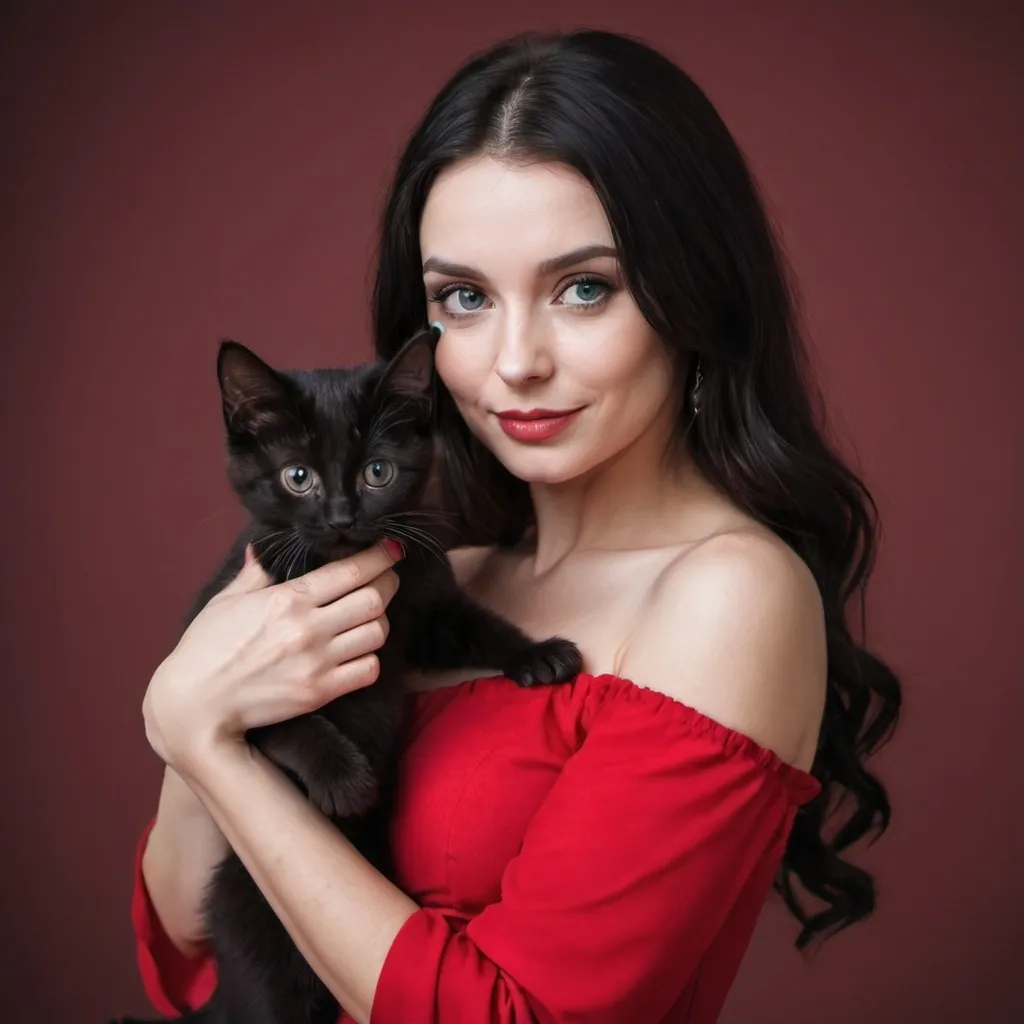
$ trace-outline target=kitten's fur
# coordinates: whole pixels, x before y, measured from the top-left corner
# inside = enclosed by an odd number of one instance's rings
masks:
[[[288,774],[372,862],[388,875],[387,826],[393,771],[401,742],[405,703],[401,680],[405,670],[490,666],[522,685],[561,681],[575,676],[582,666],[576,645],[557,637],[538,643],[458,590],[444,551],[443,513],[430,510],[435,454],[431,430],[435,331],[425,331],[413,338],[389,364],[288,373],[273,370],[242,345],[225,341],[217,358],[229,452],[229,479],[253,519],[193,608],[188,621],[239,571],[248,542],[276,583],[391,536],[403,541],[407,556],[395,566],[402,583],[388,609],[390,635],[380,654],[378,682],[334,700],[315,713],[247,733],[249,741]],[[305,961],[234,853],[216,868],[206,900],[206,920],[218,969],[219,985],[207,1006],[180,1019],[197,1024],[334,1024],[339,1013],[336,1001]],[[286,481],[306,492],[292,493]]]

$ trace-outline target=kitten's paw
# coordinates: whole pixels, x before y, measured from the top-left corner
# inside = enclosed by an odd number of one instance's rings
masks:
[[[315,779],[308,787],[309,802],[320,809],[330,818],[356,818],[367,813],[377,802],[377,780],[373,778],[361,779],[347,777],[322,783]]]
[[[311,803],[318,808],[326,815],[333,818],[347,818],[361,816],[371,809],[377,801],[378,788],[376,779],[369,773],[350,774],[339,777],[335,771],[332,778],[314,777],[306,780],[307,795]]]
[[[373,807],[378,797],[378,782],[364,754],[345,737],[342,742],[316,759],[318,763],[307,764],[302,779],[310,802],[328,816],[334,818],[360,817]]]
[[[582,656],[574,643],[561,637],[553,637],[529,646],[520,658],[505,668],[504,675],[521,686],[526,687],[563,682],[573,679],[582,670]]]

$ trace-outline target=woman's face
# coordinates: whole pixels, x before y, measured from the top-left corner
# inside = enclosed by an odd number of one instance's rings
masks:
[[[626,290],[615,255],[611,230],[595,191],[577,171],[560,163],[505,164],[485,156],[456,163],[439,176],[428,197],[419,230],[429,317],[446,328],[437,349],[437,369],[470,428],[513,474],[532,483],[557,484],[581,477],[627,451],[663,451],[678,409],[668,353]]]

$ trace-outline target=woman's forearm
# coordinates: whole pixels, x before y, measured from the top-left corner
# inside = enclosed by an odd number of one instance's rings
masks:
[[[313,808],[275,766],[245,743],[221,746],[206,758],[198,771],[189,773],[188,781],[283,923],[300,951],[345,1009],[357,1021],[368,1024],[376,985],[391,945],[405,921],[418,909],[416,904],[371,866],[326,818]]]
[[[170,939],[185,955],[195,955],[205,934],[202,912],[202,897],[214,867],[228,852],[228,844],[218,826],[197,796],[174,770],[169,767],[165,771],[155,821],[142,857],[142,874],[153,905]]]

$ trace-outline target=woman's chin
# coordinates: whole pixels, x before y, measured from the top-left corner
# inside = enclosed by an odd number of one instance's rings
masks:
[[[520,441],[508,436],[492,422],[470,423],[470,429],[512,475],[531,485],[557,485],[566,483],[582,475],[597,462],[592,451],[582,438],[565,436],[544,441]]]
[[[493,452],[507,470],[514,476],[530,485],[553,486],[567,483],[582,475],[586,467],[579,454],[537,447],[527,451],[514,451],[502,450]]]

